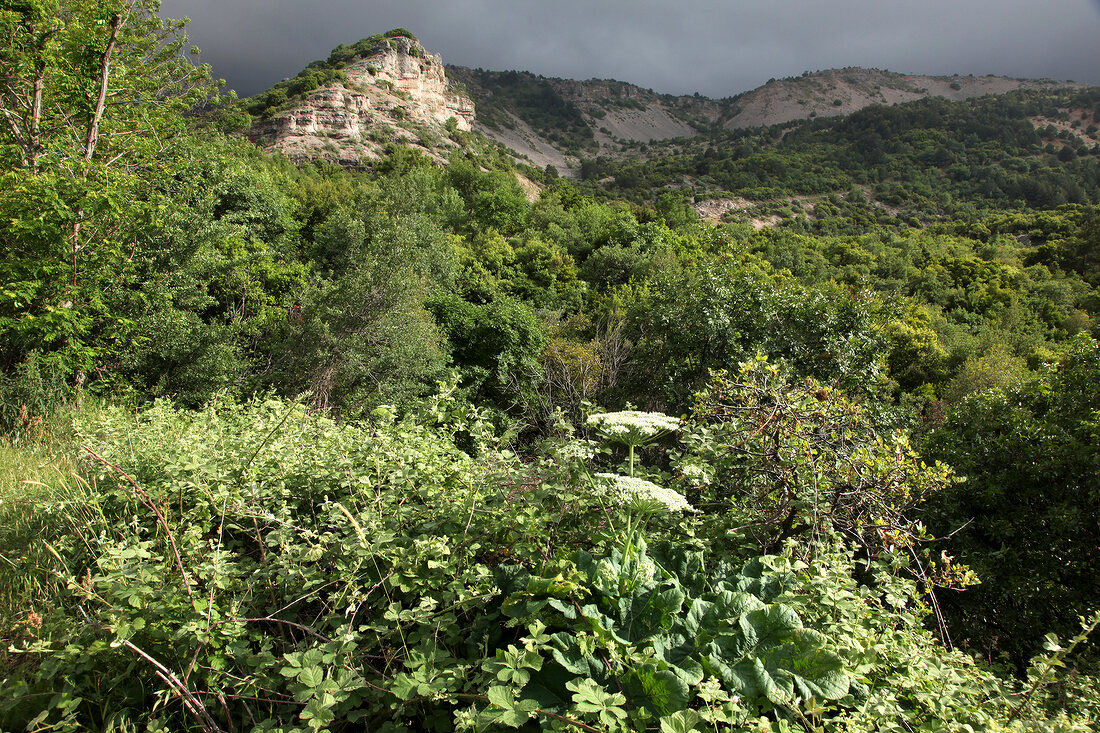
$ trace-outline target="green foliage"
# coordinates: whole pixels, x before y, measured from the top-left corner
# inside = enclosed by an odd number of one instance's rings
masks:
[[[303,100],[313,91],[322,87],[344,82],[347,78],[345,73],[339,68],[329,68],[322,62],[313,62],[291,79],[280,82],[273,88],[246,101],[245,110],[253,117],[265,119],[294,102]]]
[[[7,373],[0,373],[0,430],[14,438],[15,442],[38,442],[52,422],[50,418],[68,404],[79,390],[68,383],[66,369],[56,361],[43,358],[38,352],[30,352],[24,360]]]
[[[182,59],[182,23],[160,19],[153,4],[29,1],[1,10],[0,255],[0,588],[0,729],[497,730],[1084,730],[1097,719],[1099,688],[1078,617],[1094,611],[1096,422],[1096,160],[1070,133],[1033,125],[1036,116],[1096,107],[1096,92],[1032,92],[960,103],[932,100],[780,129],[717,131],[644,149],[650,160],[583,159],[577,183],[525,168],[550,186],[531,202],[506,154],[468,133],[447,165],[397,144],[364,171],[291,163],[218,135],[304,95],[383,46],[419,48],[403,28],[347,46],[246,105],[214,94],[208,71]],[[493,94],[479,112],[501,125],[508,109],[575,154],[595,152],[591,128],[551,79],[475,71],[465,81]],[[695,408],[674,449],[667,433],[613,449],[573,439],[568,419],[600,433],[590,400],[616,406]],[[193,413],[159,403],[135,413],[90,411],[97,391],[140,402],[167,395]],[[113,465],[50,453],[66,443],[70,415],[83,421],[81,439]],[[688,203],[731,198],[726,225],[700,223]],[[984,662],[945,649],[922,628],[934,623]],[[917,423],[928,437],[921,464],[898,427]],[[517,455],[489,430],[489,418],[513,429]],[[1005,661],[1026,681],[1003,679],[982,665]],[[610,106],[642,104],[609,82]],[[425,397],[450,367],[459,381]],[[960,592],[971,565],[984,582]]]
[[[1083,222],[1077,234],[1076,240],[1071,243],[1066,261],[1067,266],[1079,273],[1095,286],[1100,280],[1100,226],[1100,213],[1093,212],[1087,220]]]
[[[718,374],[698,400],[685,436],[689,456],[702,458],[710,468],[706,478],[705,501],[728,516],[729,525],[743,527],[763,551],[775,550],[793,537],[800,537],[800,544],[809,554],[834,531],[872,557],[886,551],[918,555],[929,537],[921,524],[913,519],[914,509],[954,483],[951,470],[943,465],[926,466],[910,446],[907,435],[880,427],[865,407],[842,393],[807,378],[802,384],[787,383],[778,367],[760,356],[747,362],[733,375]],[[964,569],[957,567],[921,578],[930,584],[955,585],[969,580]]]
[[[298,226],[292,201],[284,192],[285,178],[257,161],[238,160],[236,165],[216,165],[213,160],[179,171],[176,178],[181,185],[176,207],[166,213],[156,233],[157,245],[134,255],[132,285],[114,294],[111,309],[127,314],[129,322],[122,331],[127,350],[118,345],[107,364],[114,374],[157,395],[171,395],[185,404],[199,406],[220,390],[244,390],[253,385],[261,342],[285,326],[288,309],[298,303],[309,274],[297,251]],[[237,152],[232,146],[214,144],[207,147],[212,156],[230,156]]]
[[[945,377],[949,355],[933,327],[926,309],[911,308],[905,317],[890,322],[885,329],[890,346],[887,363],[890,375],[905,391],[914,390],[924,385],[941,383]]]
[[[189,413],[162,402],[133,416],[115,408],[85,419],[81,435],[94,459],[81,478],[35,486],[35,502],[17,494],[18,521],[0,524],[0,547],[9,551],[33,528],[44,551],[18,557],[18,596],[5,601],[17,620],[1,670],[0,722],[6,729],[145,726],[155,729],[342,730],[430,726],[463,729],[569,725],[594,730],[688,730],[703,723],[728,727],[820,725],[828,729],[871,729],[884,719],[914,726],[996,729],[1015,718],[1041,729],[1061,688],[1050,673],[1067,653],[1037,662],[1035,683],[1019,691],[960,654],[945,651],[919,626],[924,614],[915,587],[884,560],[860,561],[873,580],[856,583],[852,556],[822,544],[812,567],[794,559],[793,546],[776,556],[731,556],[722,536],[693,535],[693,519],[662,521],[677,541],[649,548],[639,535],[629,542],[592,531],[610,517],[573,452],[524,461],[498,444],[478,411],[443,392],[401,421],[390,406],[375,409],[372,424],[334,423],[295,404],[262,398],[243,405],[223,400]],[[32,556],[39,581],[25,581]]]
[[[703,387],[712,370],[728,368],[761,352],[786,360],[797,372],[850,388],[859,387],[874,391],[882,366],[882,344],[874,301],[865,294],[846,292],[837,288],[809,288],[769,273],[750,258],[726,257],[703,261],[682,271],[659,274],[633,308],[632,318],[637,339],[633,393],[651,400],[667,400],[681,410],[694,392]]]
[[[823,635],[805,627],[793,608],[771,602],[785,581],[767,577],[767,565],[755,560],[739,571],[724,562],[707,572],[703,554],[672,549],[651,555],[643,547],[627,559],[616,553],[600,559],[581,553],[568,583],[544,592],[541,579],[522,572],[509,578],[506,589],[512,589],[504,611],[538,632],[526,640],[528,655],[537,660],[513,687],[515,698],[534,700],[541,709],[568,715],[609,730],[644,728],[648,722],[673,717],[666,725],[685,719],[705,680],[715,681],[736,701],[725,723],[742,724],[772,709],[785,718],[796,697],[835,701],[847,695],[850,679],[842,669],[842,661]],[[537,619],[555,619],[549,627]],[[676,568],[691,574],[679,578]]]
[[[967,480],[929,504],[926,520],[934,532],[958,532],[949,543],[948,551],[973,565],[983,583],[968,593],[945,599],[944,608],[961,638],[992,660],[1003,656],[1021,668],[1049,630],[1067,636],[1077,627],[1077,616],[1092,612],[1097,594],[1092,570],[1099,556],[1095,533],[1085,530],[1095,519],[1099,453],[1096,446],[1100,352],[1095,341],[1081,337],[1061,360],[1044,368],[1036,380],[1001,390],[992,388],[969,395],[950,411],[944,423],[928,436],[925,454],[951,463]]]
[[[898,728],[1010,730],[1031,696],[1007,685],[961,654],[942,651],[919,625],[924,614],[911,584],[892,576],[888,563],[874,563],[875,585],[863,587],[851,579],[851,556],[826,551],[810,566],[785,555],[759,557],[741,565],[726,558],[675,546],[646,550],[628,561],[616,554],[600,558],[581,553],[569,575],[535,576],[517,568],[508,572],[506,586],[513,590],[503,610],[527,629],[522,646],[487,666],[505,683],[492,688],[483,720],[501,720],[502,709],[516,714],[512,726],[540,714],[575,720],[600,730],[688,730],[702,722],[738,730],[787,730],[799,725],[820,730],[881,730],[885,720]],[[1047,722],[1039,704],[1023,716],[1035,730],[1058,721],[1067,730],[1084,730],[1088,713],[1074,721],[1056,713]],[[1032,687],[1049,703],[1048,691],[1038,684]]]
[[[90,426],[86,439],[110,461],[124,462],[135,483],[114,470],[100,472],[93,485],[74,485],[51,500],[73,503],[67,520],[53,523],[43,539],[55,549],[54,569],[70,584],[57,586],[56,606],[42,625],[20,640],[22,658],[41,660],[41,667],[5,669],[4,727],[35,717],[46,726],[68,720],[97,728],[141,714],[172,728],[187,724],[188,711],[160,696],[185,684],[224,725],[249,725],[250,713],[272,725],[318,727],[384,700],[373,714],[384,713],[393,697],[371,692],[364,679],[393,678],[407,652],[411,662],[423,640],[452,628],[453,650],[463,656],[467,638],[455,624],[485,602],[492,576],[474,560],[486,545],[470,511],[493,496],[492,482],[473,488],[487,475],[450,443],[445,430],[404,423],[371,428],[338,427],[291,404],[260,401],[246,407],[223,403],[190,415],[161,404],[132,419],[116,411]],[[110,692],[93,693],[101,674],[122,675]],[[164,688],[157,678],[157,662],[177,671]],[[455,490],[465,497],[460,517],[447,497]],[[387,662],[361,662],[392,650],[406,650]],[[232,701],[229,720],[217,708],[216,698]],[[128,439],[125,456],[112,451],[122,434]],[[463,427],[479,434],[473,421],[448,426],[447,431]],[[49,704],[35,696],[44,689],[55,695]],[[441,418],[448,413],[446,400],[436,403]]]
[[[530,308],[521,302],[508,297],[501,297],[484,304],[474,304],[455,295],[434,297],[429,305],[440,327],[452,345],[452,361],[462,376],[462,383],[477,401],[488,401],[507,406],[514,405],[531,386],[531,380],[539,371],[537,360],[545,341],[545,330]]]
[[[112,296],[129,283],[134,254],[148,244],[148,230],[156,227],[167,204],[165,196],[173,170],[181,163],[176,149],[188,124],[182,113],[208,98],[214,90],[207,67],[196,67],[183,57],[183,22],[160,19],[155,2],[70,3],[30,2],[0,11],[3,46],[0,53],[7,80],[0,104],[8,123],[0,131],[0,237],[6,243],[0,256],[0,364],[9,369],[33,350],[55,355],[69,370],[91,372],[108,344],[120,342],[128,320],[112,308]]]
[[[385,259],[364,265],[338,279],[320,281],[300,294],[300,302],[284,326],[282,340],[272,347],[273,361],[267,377],[288,394],[306,394],[314,406],[349,416],[365,414],[380,403],[395,403],[404,407],[424,394],[434,379],[442,376],[445,352],[438,329],[423,303],[427,293],[423,279],[405,269],[392,270]]]
[[[754,200],[820,195],[851,190],[853,183],[869,186],[879,202],[931,217],[972,208],[1053,208],[1063,204],[1098,202],[1100,180],[1095,159],[1078,157],[1076,145],[1060,144],[1061,153],[1043,153],[1043,137],[1032,122],[1051,108],[1079,104],[1070,90],[1028,91],[964,101],[930,98],[898,106],[873,105],[846,116],[807,120],[790,130],[785,126],[716,132],[708,131],[694,138],[651,143],[644,160],[593,161],[583,180],[613,178],[615,193],[639,200],[689,178],[696,187],[709,191],[725,191]],[[887,213],[877,207],[864,210],[872,223]]]
[[[991,215],[930,230],[882,231],[858,236],[812,237],[784,229],[754,237],[753,248],[778,268],[784,268],[806,282],[839,280],[851,286],[870,287],[889,297],[906,296],[885,332],[891,343],[887,360],[890,376],[908,392],[928,385],[941,393],[967,359],[976,359],[995,344],[1002,344],[1006,351],[1034,363],[1044,358],[1043,354],[1079,331],[1092,329],[1090,287],[1081,277],[1061,270],[1062,254],[1072,246],[1073,238],[1090,210],[1083,207],[1066,207],[1055,212]]]
[[[1011,355],[1002,345],[996,345],[984,356],[968,358],[952,381],[944,390],[944,396],[948,401],[956,402],[967,395],[994,389],[1006,391],[1021,385],[1029,379],[1031,375],[1024,359]]]
[[[530,207],[523,192],[514,175],[503,171],[483,172],[473,163],[455,157],[447,168],[446,175],[449,183],[463,198],[470,216],[465,225],[475,232],[491,228],[506,236],[516,234],[524,228]]]
[[[204,100],[213,92],[208,67],[195,67],[184,57],[186,21],[165,20],[158,16],[159,3],[149,0],[132,3],[115,0],[105,2],[29,0],[7,5],[0,13],[0,35],[4,40],[0,56],[7,80],[2,102],[6,120],[0,149],[5,165],[13,161],[32,174],[57,165],[62,159],[73,165],[78,160],[109,165],[119,156],[140,162],[148,159],[151,132],[169,136],[185,127],[179,113]],[[81,167],[70,171],[78,179],[87,174]],[[102,105],[101,96],[108,95],[111,104]],[[159,105],[147,104],[149,98],[159,99]]]

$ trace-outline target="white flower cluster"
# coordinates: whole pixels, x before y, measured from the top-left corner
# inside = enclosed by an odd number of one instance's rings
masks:
[[[584,440],[572,440],[558,447],[556,452],[559,459],[565,461],[577,460],[584,461],[588,461],[595,457],[598,451],[598,446],[594,441]]]
[[[586,424],[595,429],[608,439],[620,442],[629,446],[639,446],[664,433],[677,430],[680,424],[679,420],[662,413],[628,410],[593,415],[588,418]]]
[[[596,476],[609,482],[609,498],[635,509],[653,510],[673,512],[687,511],[691,513],[695,511],[683,495],[675,491],[658,485],[643,479],[608,473],[597,473]]]
[[[696,460],[686,459],[677,466],[687,482],[693,485],[709,485],[713,479],[712,473],[713,469],[703,463]]]

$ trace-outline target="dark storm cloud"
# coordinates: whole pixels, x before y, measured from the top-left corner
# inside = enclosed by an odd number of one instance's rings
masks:
[[[170,17],[189,16],[191,41],[203,49],[202,59],[242,95],[255,93],[301,70],[310,60],[325,58],[334,46],[402,25],[448,63],[499,70],[518,69],[567,78],[615,78],[663,92],[723,97],[758,86],[771,78],[842,66],[861,66],[924,74],[993,74],[1024,77],[1048,77],[1100,84],[1100,0],[926,0],[922,2],[887,0],[565,0],[406,0],[390,2],[375,0],[163,0],[163,13]]]

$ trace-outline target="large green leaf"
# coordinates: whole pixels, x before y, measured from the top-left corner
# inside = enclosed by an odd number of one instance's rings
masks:
[[[701,719],[700,715],[693,710],[682,710],[661,719],[661,733],[688,733],[695,730]]]
[[[681,614],[685,596],[684,592],[677,586],[662,589],[656,588],[647,588],[620,598],[618,606],[620,622],[631,639],[638,640],[649,637],[671,628]]]
[[[556,661],[564,668],[575,675],[583,677],[596,677],[602,679],[606,673],[604,664],[587,649],[581,649],[578,639],[572,632],[560,632],[551,635],[552,653]],[[591,637],[587,637],[590,642]]]
[[[764,666],[770,673],[784,676],[790,679],[794,692],[804,699],[815,697],[819,699],[838,699],[849,693],[850,677],[845,671],[843,659],[827,649],[825,636],[814,630],[803,628],[793,632],[790,641],[772,649],[762,658]]]
[[[766,603],[778,596],[792,580],[793,576],[789,573],[773,573],[760,558],[755,558],[745,564],[735,585],[736,590],[752,594]]]
[[[488,691],[488,698],[493,705],[501,709],[501,711],[494,711],[496,719],[510,727],[517,728],[527,722],[537,708],[536,701],[528,699],[515,699],[513,690],[509,687],[499,686],[491,686]]]
[[[691,635],[697,637],[697,644],[711,637],[727,632],[732,620],[748,612],[763,609],[766,605],[753,596],[746,593],[738,593],[730,591],[722,591],[711,600],[695,599],[684,621],[684,628]]]
[[[708,575],[702,552],[695,550],[688,550],[675,545],[664,544],[659,546],[650,546],[649,553],[655,564],[674,577],[689,595],[698,597],[702,595],[708,586]]]
[[[652,639],[652,647],[657,658],[665,660],[673,669],[683,667],[689,671],[690,676],[694,676],[697,669],[701,680],[702,670],[697,659],[696,646],[699,640],[679,633],[672,633]],[[694,684],[699,680],[689,680],[689,684]]]
[[[532,699],[538,702],[540,708],[553,711],[562,711],[568,706],[571,698],[565,684],[574,678],[574,674],[561,665],[554,662],[545,662],[541,670],[532,675],[529,682],[522,688],[521,695],[522,699]]]
[[[684,620],[684,628],[689,635],[698,638],[704,635],[713,635],[715,617],[712,612],[713,602],[701,599],[694,599]]]
[[[752,655],[731,666],[724,665],[724,660],[714,665],[719,669],[724,682],[746,698],[764,697],[774,704],[789,704],[793,697],[825,699],[839,699],[848,693],[850,678],[843,670],[843,662],[840,657],[824,648],[824,637],[817,632],[807,629],[795,629],[788,632],[788,641],[770,647],[756,655]]]
[[[739,624],[749,649],[762,650],[779,644],[788,639],[795,630],[802,628],[802,623],[796,612],[781,603],[765,608],[751,611],[741,616]]]
[[[624,680],[623,690],[629,699],[640,701],[661,715],[667,715],[676,711],[685,709],[692,698],[691,688],[671,670],[658,668],[656,664],[650,663],[634,669]]]

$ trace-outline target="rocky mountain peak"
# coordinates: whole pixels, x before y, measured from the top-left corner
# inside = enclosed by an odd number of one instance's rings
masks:
[[[297,96],[261,113],[247,135],[269,150],[277,150],[295,159],[322,159],[353,166],[378,157],[385,145],[398,142],[420,146],[438,157],[441,149],[455,145],[446,134],[470,130],[475,108],[469,97],[451,87],[440,55],[428,52],[414,37],[390,33],[336,48],[327,62],[316,62],[284,86],[295,91]],[[313,80],[322,80],[317,88],[307,89]]]

